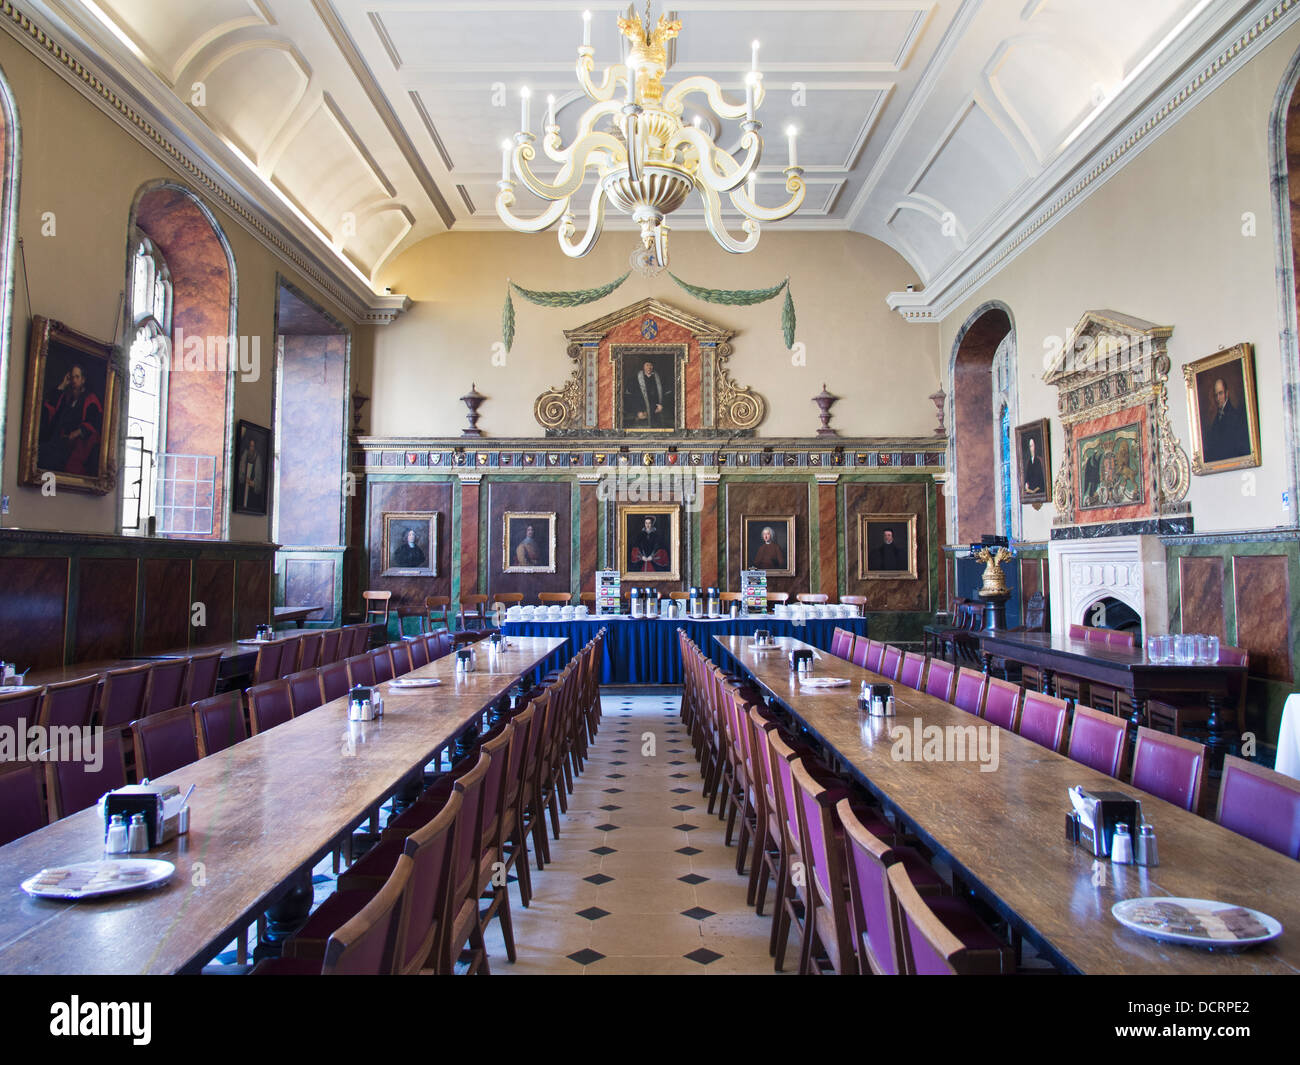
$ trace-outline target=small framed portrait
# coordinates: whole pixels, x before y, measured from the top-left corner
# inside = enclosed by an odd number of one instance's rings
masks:
[[[916,534],[917,515],[913,514],[861,514],[858,519],[859,579],[918,580]]]
[[[1015,433],[1016,440],[1018,497],[1021,504],[1041,504],[1050,500],[1052,496],[1052,469],[1050,455],[1050,430],[1047,418],[1016,427]]]
[[[381,573],[381,577],[437,577],[438,544],[437,535],[438,513],[388,512],[383,514],[383,534],[382,555],[385,567]]]
[[[680,507],[657,504],[619,504],[617,512],[618,554],[621,579],[634,585],[646,581],[681,581],[680,544]]]
[[[59,322],[36,315],[32,320],[20,461],[20,484],[43,485],[53,474],[55,490],[66,489],[104,495],[115,487],[119,385],[113,345],[73,331]]]
[[[1188,396],[1189,418],[1193,449],[1192,464],[1193,474],[1204,475],[1261,465],[1261,456],[1252,344],[1242,343],[1190,363],[1183,367]]]
[[[791,515],[765,516],[742,515],[742,570],[765,570],[769,576],[794,576],[796,563],[795,516]]]
[[[556,512],[507,512],[503,515],[503,556],[502,573],[556,573],[556,536],[557,516]]]
[[[682,426],[682,394],[681,367],[687,350],[682,346],[665,346],[613,345],[610,353],[615,365],[616,428],[627,431],[670,432]]]
[[[237,512],[264,516],[268,511],[269,472],[271,456],[271,434],[269,429],[241,419],[237,424],[234,441],[234,455],[232,509]]]
[[[1142,425],[1140,421],[1079,439],[1077,447],[1078,457],[1077,483],[1079,487],[1077,509],[1082,510],[1128,506],[1143,503],[1145,498],[1142,438]]]

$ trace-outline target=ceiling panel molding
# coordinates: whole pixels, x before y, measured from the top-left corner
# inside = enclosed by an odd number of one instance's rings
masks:
[[[213,128],[234,143],[260,167],[264,164],[265,156],[307,95],[312,77],[311,68],[296,47],[285,41],[262,38],[242,40],[208,56],[195,73],[196,81],[205,85],[204,104],[197,108]],[[240,83],[272,88],[276,97],[284,101],[279,111],[270,113],[255,100],[237,100],[246,105],[239,108],[223,107],[219,78],[213,79],[223,68],[237,63],[242,58],[265,62],[265,69],[253,72],[238,70],[231,73],[233,95]],[[270,67],[273,62],[288,64],[291,75],[296,74],[296,83],[290,91],[284,91]],[[263,128],[256,142],[243,132],[256,124]]]

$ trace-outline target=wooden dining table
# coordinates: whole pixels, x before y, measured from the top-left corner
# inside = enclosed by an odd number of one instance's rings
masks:
[[[196,646],[188,649],[117,659],[102,659],[29,670],[24,677],[24,685],[41,686],[79,679],[94,675],[102,676],[112,670],[138,666],[148,663],[194,656],[220,650],[222,654],[219,676],[224,677],[251,672],[259,646],[251,640]]]
[[[195,784],[189,833],[140,856],[173,862],[176,872],[158,889],[75,902],[31,898],[19,884],[42,869],[102,858],[104,826],[97,808],[87,809],[0,848],[0,974],[150,974],[196,972],[333,850],[335,843],[508,692],[516,681],[555,651],[563,639],[518,639],[496,655],[494,670],[459,674],[450,655],[405,675],[442,681],[437,686],[402,689],[383,683],[384,716],[372,722],[348,721],[347,699],[336,700],[156,780],[186,789]]]
[[[951,704],[819,651],[813,675],[848,680],[843,688],[806,688],[788,669],[787,651],[808,645],[785,639],[774,652],[756,652],[748,638],[716,637],[734,661],[842,764],[843,770],[876,795],[966,883],[1062,970],[1075,973],[1255,975],[1300,973],[1300,863],[1211,822],[1097,772],[1011,732],[986,723]],[[1120,900],[1149,896],[1216,900],[1260,910],[1281,922],[1285,932],[1272,942],[1238,953],[1223,953],[1159,942],[1123,927],[1110,911]],[[1088,790],[1120,791],[1141,799],[1143,815],[1158,834],[1159,866],[1115,865],[1066,840],[1067,790],[1077,784]],[[984,727],[983,741],[962,752],[946,746],[939,759],[926,758],[925,729],[937,726],[946,740],[952,728]],[[862,681],[894,684],[896,710],[893,717],[870,716],[857,709],[858,692]]]

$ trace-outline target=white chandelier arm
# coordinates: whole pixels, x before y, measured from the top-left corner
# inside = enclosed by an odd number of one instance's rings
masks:
[[[605,71],[599,84],[594,83],[591,76],[595,66],[594,50],[587,48],[580,48],[576,69],[577,79],[580,86],[589,98],[598,101],[610,101],[621,84],[625,86],[629,75],[629,67],[623,63],[611,64]]]
[[[579,258],[588,254],[598,239],[603,229],[604,215],[606,203],[602,186],[598,183],[593,191],[589,207],[589,217],[588,228],[582,239],[575,244],[571,239],[575,230],[572,213],[566,213],[563,225],[558,234],[561,249],[570,258]]]
[[[744,214],[760,221],[778,221],[792,215],[803,203],[807,188],[803,178],[803,169],[795,167],[785,170],[787,192],[791,193],[791,197],[785,204],[770,208],[760,207],[753,201],[743,187],[730,192],[731,203]]]
[[[741,163],[719,147],[699,129],[693,126],[684,126],[679,134],[668,147],[675,147],[679,144],[688,143],[697,150],[700,161],[696,176],[718,192],[730,192],[743,184],[757,169],[762,157],[763,143],[756,130],[746,130],[740,146],[748,152]]]
[[[550,203],[542,213],[533,219],[523,219],[513,213],[510,208],[516,201],[514,190],[514,181],[498,182],[499,192],[496,201],[496,209],[499,217],[511,228],[521,232],[538,233],[548,229],[560,219],[567,209],[570,201],[566,198]]]
[[[523,184],[537,196],[550,200],[565,199],[581,188],[587,169],[603,165],[601,155],[616,163],[624,150],[622,143],[608,133],[592,132],[575,141],[567,153],[567,161],[559,173],[554,184],[543,181],[536,176],[528,164],[536,155],[530,138],[517,140],[513,155],[513,167]]]
[[[715,80],[701,74],[684,79],[676,84],[665,94],[661,106],[666,110],[680,116],[683,112],[685,98],[694,93],[705,93],[711,108],[719,117],[727,119],[742,119],[746,117],[747,107],[745,102],[735,105],[727,103],[723,97],[721,88]],[[762,80],[755,80],[755,109],[761,106],[765,96]]]
[[[747,240],[739,241],[731,237],[722,218],[720,197],[717,192],[706,185],[697,185],[705,205],[705,219],[707,228],[713,237],[726,251],[737,254],[749,252],[757,245],[760,235],[760,226],[758,222],[747,217],[741,226],[748,235]]]
[[[575,141],[591,132],[597,123],[603,118],[621,113],[622,101],[612,101],[593,105],[586,110],[582,116],[575,134]],[[543,141],[543,147],[548,157],[559,164],[568,161],[570,149],[562,148],[558,124],[547,128],[546,136]]]

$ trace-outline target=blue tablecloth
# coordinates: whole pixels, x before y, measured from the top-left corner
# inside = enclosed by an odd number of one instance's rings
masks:
[[[543,664],[545,669],[558,668],[603,628],[608,629],[602,656],[600,683],[605,684],[682,684],[683,677],[677,631],[680,627],[706,654],[724,668],[731,668],[725,654],[711,638],[717,635],[751,634],[758,629],[767,629],[777,636],[791,636],[829,652],[834,631],[838,626],[861,636],[867,633],[866,617],[811,619],[798,627],[789,619],[759,616],[746,618],[707,620],[686,618],[668,619],[633,619],[625,617],[588,618],[568,622],[506,621],[502,631],[505,636],[568,636],[570,642]]]

